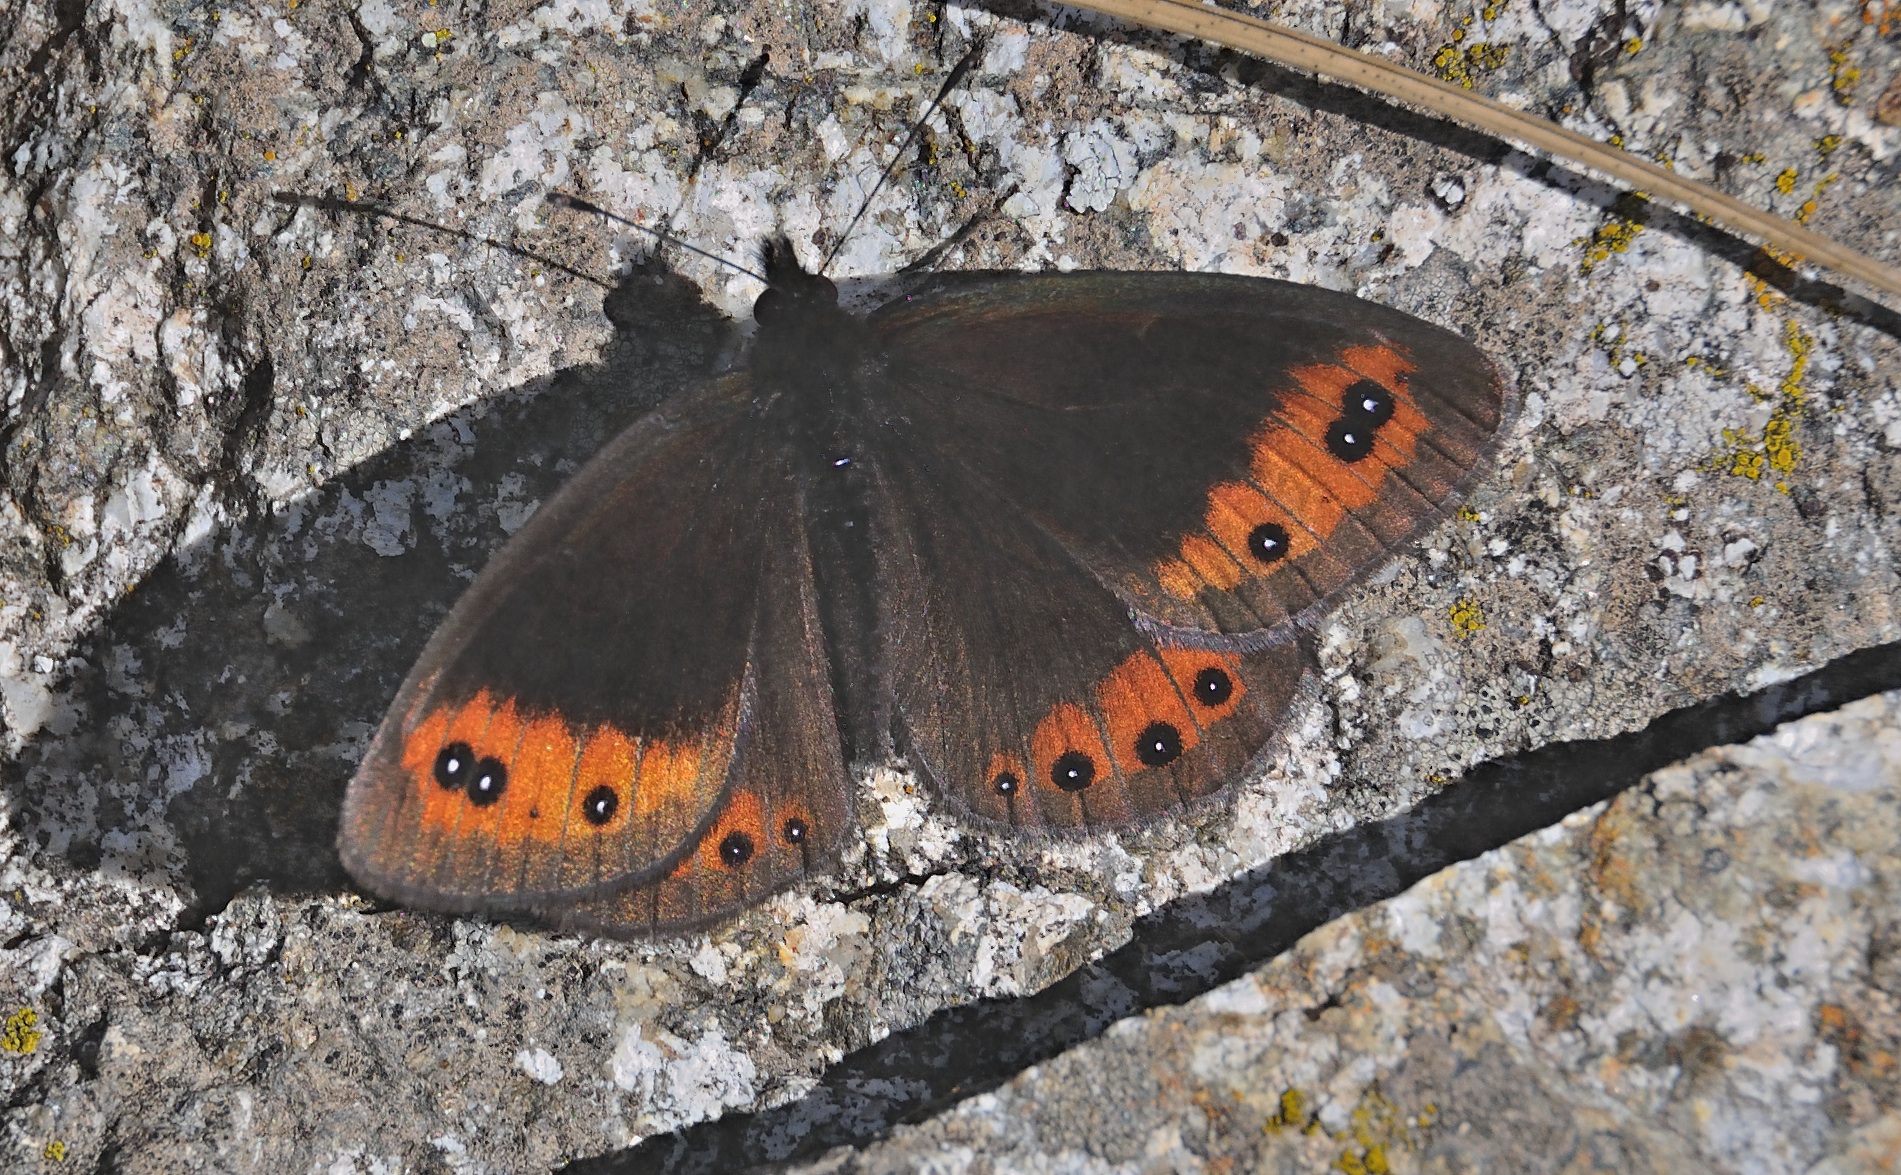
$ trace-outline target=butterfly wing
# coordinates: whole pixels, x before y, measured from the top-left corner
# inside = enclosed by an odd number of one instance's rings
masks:
[[[752,733],[738,761],[732,793],[690,848],[664,876],[597,897],[562,904],[548,911],[556,922],[570,928],[621,935],[656,933],[692,928],[749,905],[829,864],[852,827],[845,768],[841,759],[809,552],[802,526],[780,525],[762,532],[769,592],[762,593],[753,648],[763,685],[754,691]],[[787,522],[803,511],[802,493],[795,482],[785,498]]]
[[[1305,669],[1292,622],[1313,615],[1439,518],[1481,468],[1509,407],[1491,362],[1459,337],[1388,309],[1314,288],[1210,274],[954,275],[873,317],[888,353],[892,422],[882,451],[883,585],[893,692],[911,754],[960,808],[987,820],[1048,829],[1112,826],[1140,820],[1232,783],[1279,725]]]
[[[1198,634],[1133,623],[1125,603],[1074,552],[990,487],[916,436],[880,455],[878,527],[886,549],[881,564],[890,681],[910,761],[963,813],[991,823],[1039,829],[1078,830],[1138,822],[1220,789],[1241,774],[1276,729],[1304,673],[1302,655],[1292,641],[1208,642]]]
[[[556,908],[664,879],[738,814],[755,812],[801,822],[800,859],[828,851],[847,830],[846,798],[820,644],[810,622],[810,567],[804,560],[803,525],[789,467],[744,378],[733,377],[643,420],[616,440],[538,511],[479,577],[429,643],[378,732],[346,796],[339,840],[344,865],[369,888],[409,903],[453,911]],[[746,853],[727,846],[725,872],[750,879],[786,854],[765,852],[764,840]],[[764,779],[797,778],[806,799],[750,793]],[[693,916],[716,917],[727,890],[705,886]],[[770,696],[761,687],[762,665],[791,667]]]
[[[1068,275],[945,275],[936,286],[881,310],[873,322],[893,355],[906,410],[922,435],[1060,538],[1139,611],[1174,626],[1220,633],[1260,632],[1311,615],[1441,518],[1482,470],[1510,407],[1507,389],[1490,360],[1464,338],[1388,308],[1316,287],[1225,275],[1088,273]]]

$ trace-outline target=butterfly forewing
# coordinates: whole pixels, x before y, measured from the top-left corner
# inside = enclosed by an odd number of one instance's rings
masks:
[[[346,867],[378,891],[446,909],[508,909],[621,888],[664,875],[691,852],[714,819],[730,806],[735,771],[760,729],[759,601],[769,579],[787,578],[762,557],[759,536],[787,529],[784,463],[766,459],[743,378],[701,392],[675,413],[648,418],[613,443],[528,522],[465,595],[426,649],[375,739],[347,797],[340,840]]]
[[[1144,614],[1178,627],[1233,634],[1268,631],[1316,611],[1438,520],[1482,467],[1508,410],[1506,388],[1485,356],[1461,337],[1398,312],[1339,293],[1267,280],[1216,275],[1090,273],[1070,275],[952,275],[873,316],[874,327],[889,348],[906,411],[941,450],[1084,557],[1094,571]]]

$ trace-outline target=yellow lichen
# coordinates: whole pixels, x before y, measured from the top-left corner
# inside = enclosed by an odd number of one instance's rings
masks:
[[[1621,323],[1599,323],[1592,331],[1591,338],[1605,350],[1609,366],[1621,374],[1629,375],[1636,372],[1624,372],[1623,367],[1627,359],[1634,368],[1646,366],[1649,360],[1646,352],[1628,349],[1629,335]]]
[[[1391,1154],[1397,1151],[1410,1151],[1417,1145],[1411,1133],[1411,1127],[1428,1128],[1437,1115],[1436,1106],[1428,1106],[1425,1113],[1409,1121],[1397,1105],[1383,1095],[1377,1087],[1371,1087],[1362,1096],[1352,1115],[1347,1129],[1339,1137],[1348,1141],[1348,1146],[1334,1159],[1333,1168],[1349,1175],[1388,1175],[1393,1170]]]
[[[1795,217],[1798,222],[1806,224],[1816,211],[1820,197],[1826,190],[1840,179],[1839,173],[1830,173],[1816,183],[1811,196],[1800,208]]]
[[[1267,1121],[1264,1128],[1267,1132],[1278,1132],[1285,1129],[1300,1129],[1306,1125],[1310,1117],[1305,1097],[1297,1088],[1289,1087],[1283,1091],[1279,1098],[1279,1109]]]
[[[1792,357],[1790,370],[1779,383],[1775,397],[1775,406],[1759,437],[1741,429],[1724,428],[1721,435],[1728,452],[1717,460],[1716,465],[1733,475],[1756,481],[1771,473],[1783,475],[1793,472],[1801,456],[1801,450],[1794,437],[1794,422],[1804,409],[1806,401],[1805,376],[1813,357],[1815,339],[1792,320],[1784,323],[1784,342]],[[1750,384],[1749,391],[1759,399],[1769,399],[1767,394]],[[1778,480],[1777,488],[1787,492],[1788,482]]]
[[[1775,186],[1778,192],[1786,195],[1792,193],[1798,178],[1798,171],[1794,168],[1787,168],[1778,175],[1775,181]]]
[[[189,243],[196,253],[201,257],[207,256],[213,244],[213,239],[210,233],[200,231],[191,235],[188,239]]]
[[[1598,265],[1614,255],[1627,252],[1635,239],[1644,229],[1648,211],[1648,199],[1642,192],[1632,192],[1620,197],[1612,207],[1611,218],[1597,228],[1589,238],[1578,238],[1572,242],[1585,250],[1579,268],[1580,276],[1589,276]]]
[[[42,1152],[43,1159],[54,1162],[62,1162],[67,1156],[69,1150],[63,1141],[55,1139],[47,1142]]]
[[[1843,104],[1848,104],[1861,77],[1861,69],[1850,64],[1848,51],[1845,47],[1829,50],[1828,57],[1830,64],[1831,88]]]
[[[1484,629],[1486,625],[1482,609],[1477,602],[1469,598],[1462,598],[1454,602],[1448,612],[1449,623],[1454,631],[1463,638]]]
[[[1458,42],[1463,40],[1463,29],[1454,35],[1454,42],[1442,46],[1435,55],[1433,61],[1434,70],[1441,79],[1468,89],[1472,89],[1483,75],[1502,67],[1509,55],[1509,46],[1484,41],[1461,47]]]
[[[0,1029],[0,1050],[21,1055],[29,1055],[36,1051],[43,1036],[37,1028],[38,1018],[37,1012],[29,1007],[22,1007],[7,1017]]]

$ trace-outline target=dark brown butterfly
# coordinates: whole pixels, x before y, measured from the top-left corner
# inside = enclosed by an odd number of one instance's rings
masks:
[[[1508,412],[1507,388],[1483,353],[1451,332],[1344,294],[1260,278],[1159,273],[941,274],[861,319],[841,310],[833,283],[802,268],[784,243],[769,248],[756,338],[744,369],[684,393],[626,431],[544,506],[483,572],[424,650],[377,735],[347,794],[340,841],[345,866],[372,891],[445,912],[521,912],[616,934],[683,928],[719,919],[825,867],[855,833],[848,769],[900,756],[965,820],[1040,832],[1133,826],[1229,786],[1269,744],[1307,667],[1297,631],[1455,505],[1485,462]]]

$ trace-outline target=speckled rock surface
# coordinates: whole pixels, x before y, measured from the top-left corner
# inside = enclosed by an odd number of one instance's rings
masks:
[[[1889,693],[1786,725],[1771,736],[1701,754],[1553,827],[1435,875],[1401,896],[1331,923],[1269,966],[1183,1006],[1125,1020],[1093,1042],[858,1154],[838,1153],[796,1170],[807,1172],[931,1172],[1584,1171],[1876,1172],[1894,1170],[1901,1129],[1901,694]]]
[[[535,1170],[733,1109],[794,1099],[829,1061],[943,1006],[1036,990],[1122,940],[1142,912],[1428,793],[1472,764],[1547,742],[1636,728],[1667,708],[1776,679],[1901,634],[1893,561],[1901,476],[1895,316],[1813,285],[1751,278],[1748,247],[1458,131],[1335,88],[1055,9],[601,2],[221,5],[31,0],[0,14],[0,397],[0,706],[7,744],[0,854],[0,996],[11,1027],[0,1063],[6,1165],[116,1163],[120,1169]],[[896,771],[862,779],[863,845],[828,883],[793,892],[713,934],[629,946],[395,911],[352,895],[330,848],[345,780],[411,657],[486,555],[613,430],[732,350],[752,288],[688,257],[609,298],[559,266],[602,275],[646,246],[544,202],[563,187],[735,256],[778,227],[810,253],[826,247],[972,34],[990,46],[926,148],[840,253],[841,276],[886,273],[978,218],[948,267],[1221,268],[1346,288],[1470,334],[1516,376],[1526,407],[1470,508],[1349,601],[1315,633],[1323,670],[1269,771],[1214,808],[1131,835],[1031,844],[960,831]],[[1901,248],[1901,131],[1879,115],[1901,48],[1882,5],[1271,4],[1262,12],[1447,75],[1651,155],[1892,260]],[[365,196],[533,251],[542,261],[422,230],[278,205],[277,191]],[[767,46],[774,64],[742,105],[740,73]]]

